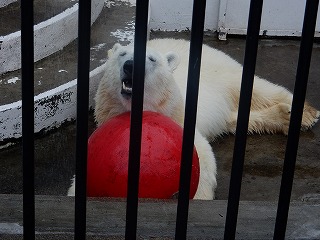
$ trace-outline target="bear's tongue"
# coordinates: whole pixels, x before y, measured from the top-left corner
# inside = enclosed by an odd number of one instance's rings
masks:
[[[132,93],[132,86],[131,82],[127,81],[123,81],[122,84],[121,94],[131,95]]]

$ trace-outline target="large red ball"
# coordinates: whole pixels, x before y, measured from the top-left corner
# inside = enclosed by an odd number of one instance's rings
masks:
[[[179,191],[179,183],[182,141],[182,128],[176,123],[166,116],[153,112],[143,112],[142,138],[140,171],[139,194],[139,198],[155,198],[168,199],[173,197]],[[91,197],[126,197],[127,193],[128,161],[130,122],[130,113],[126,112],[111,119],[102,125],[90,136],[88,144],[87,196]],[[198,186],[200,170],[199,169],[199,160],[196,152],[194,148],[191,185],[190,190],[190,198],[193,198]]]

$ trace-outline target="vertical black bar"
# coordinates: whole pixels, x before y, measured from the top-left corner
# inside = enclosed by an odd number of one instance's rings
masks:
[[[203,36],[204,22],[205,16],[206,0],[196,0],[193,4],[193,14],[192,19],[189,62],[186,99],[184,124],[181,161],[179,193],[176,222],[175,239],[178,240],[186,239],[187,229],[188,215],[190,188],[190,184],[192,168],[192,159],[194,142],[197,108],[199,84],[199,79],[201,63]]]
[[[304,20],[302,34],[299,57],[294,91],[291,115],[286,150],[279,198],[277,214],[274,233],[274,239],[284,239],[287,225],[288,214],[290,202],[293,180],[297,153],[299,141],[300,130],[302,118],[304,104],[308,80],[309,70],[312,52],[313,42],[317,16],[319,0],[307,0],[306,4]]]
[[[142,119],[143,108],[144,86],[145,68],[146,48],[148,21],[148,14],[149,0],[137,0],[136,3],[135,37],[134,42],[134,55],[133,78],[133,82],[131,120],[130,132],[129,153],[128,176],[127,204],[126,209],[126,221],[125,240],[132,240],[136,239],[137,223],[138,199],[140,167],[140,165]]]
[[[79,0],[78,30],[78,57],[77,80],[77,125],[76,148],[76,177],[77,175],[75,190],[75,232],[74,239],[86,239],[86,192],[87,170],[87,151],[88,129],[88,119],[89,97],[89,82],[90,60],[90,40],[91,18],[91,0]]]
[[[23,157],[23,221],[24,231],[23,233],[24,239],[35,239],[35,217],[34,174],[34,38],[33,25],[34,21],[33,16],[33,0],[28,1],[21,1],[21,52],[22,84],[22,125]]]
[[[241,187],[243,169],[247,136],[249,116],[254,78],[256,60],[260,26],[263,2],[263,0],[251,0],[248,24],[246,44],[241,87],[239,105],[238,116],[234,149],[230,183],[228,201],[227,213],[225,226],[224,239],[235,239],[235,235],[236,229]]]

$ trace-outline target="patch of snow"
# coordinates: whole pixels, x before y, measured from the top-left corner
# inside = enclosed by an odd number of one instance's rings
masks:
[[[5,84],[3,85],[10,84],[16,84],[18,80],[19,81],[22,80],[18,77],[14,77],[9,79],[4,79],[0,80],[0,84]]]
[[[100,59],[99,62],[101,63],[105,63],[107,60],[107,58],[102,58],[104,59]]]
[[[92,50],[98,51],[103,48],[105,47],[106,43],[103,43],[96,45],[90,48]]]
[[[107,8],[109,8],[113,6],[118,6],[122,4],[120,3],[125,3],[130,5],[130,7],[135,7],[136,5],[136,0],[122,0],[118,1],[106,0],[104,2]]]
[[[13,83],[14,84],[19,80],[21,80],[17,77],[13,77],[13,78],[7,80],[8,85],[9,84]]]
[[[120,0],[123,2],[131,4],[129,5],[132,6],[136,6],[136,0]]]
[[[123,29],[118,29],[114,32],[111,32],[110,35],[115,37],[119,39],[119,41],[130,41],[128,42],[133,43],[134,39],[134,36],[135,22],[133,21],[129,22],[128,22],[126,27]]]

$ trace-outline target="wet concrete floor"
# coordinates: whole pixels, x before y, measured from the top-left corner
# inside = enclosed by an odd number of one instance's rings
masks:
[[[65,195],[70,184],[70,180],[75,172],[75,146],[76,126],[74,122],[65,124],[60,128],[47,133],[37,134],[35,142],[35,186],[36,194],[57,195]],[[242,185],[241,200],[277,201],[278,197],[287,137],[280,134],[273,135],[250,135],[248,138]],[[259,44],[256,74],[264,78],[293,90],[299,51],[299,41],[293,40],[262,39]],[[305,201],[320,197],[320,122],[311,130],[301,133],[294,184],[293,188],[292,199]],[[126,7],[122,8],[112,7],[105,8],[93,27],[91,41],[92,50],[91,57],[91,69],[95,68],[105,61],[106,52],[119,39],[110,34],[133,20],[134,8]],[[63,50],[36,64],[35,69],[36,83],[42,79],[52,79],[45,88],[39,83],[35,90],[36,94],[61,84],[68,80],[74,79],[76,75],[76,40]],[[8,148],[0,150],[0,194],[22,193],[22,158],[21,143],[17,141],[17,144]],[[218,187],[216,193],[216,199],[227,199],[234,142],[234,136],[226,135],[211,143],[216,156],[218,168]],[[320,44],[315,42],[310,72],[307,100],[314,106],[320,110]],[[215,35],[211,33],[206,33],[204,39],[205,43],[226,53],[242,64],[246,41],[242,38],[230,38],[226,41],[218,41]],[[189,32],[151,32],[151,38],[171,37],[176,38],[189,38]],[[4,101],[6,94],[12,94],[12,91],[17,91],[16,100],[19,100],[20,89],[16,86],[5,92],[1,89],[1,101]],[[90,112],[89,117],[89,130],[90,134],[96,127]],[[14,99],[9,97],[6,103],[10,102]],[[13,76],[4,76],[9,79]],[[64,75],[58,76],[57,72]],[[11,74],[19,74],[19,71]],[[62,69],[66,71],[59,72]]]
[[[287,137],[280,134],[273,135],[252,135],[248,136],[242,185],[241,200],[247,200],[277,201],[278,197]],[[38,134],[35,143],[36,194],[61,195],[66,194],[71,178],[75,171],[75,123],[69,123],[56,130],[44,135]],[[258,55],[256,73],[260,76],[274,82],[285,86],[291,90],[293,89],[299,49],[299,42],[294,40],[271,40],[265,39],[260,41]],[[292,199],[307,201],[315,198],[319,199],[320,193],[320,123],[311,130],[301,133],[295,176],[292,195]],[[9,148],[0,150],[0,193],[22,193],[21,144],[19,143]],[[216,199],[227,199],[234,144],[234,136],[226,135],[212,143],[213,150],[216,156],[218,168],[218,187],[216,193]],[[320,73],[320,45],[315,42],[310,72],[307,99],[314,106],[320,110],[320,83],[319,79]],[[215,36],[209,33],[204,38],[205,43],[222,50],[240,62],[242,62],[245,43],[244,39],[238,38],[230,38],[225,42],[218,41]],[[175,33],[153,32],[150,37],[165,37],[188,38],[190,33]],[[91,133],[95,127],[91,113],[89,127]]]

